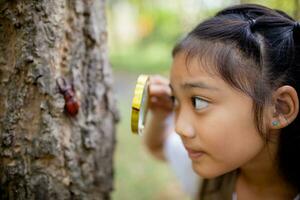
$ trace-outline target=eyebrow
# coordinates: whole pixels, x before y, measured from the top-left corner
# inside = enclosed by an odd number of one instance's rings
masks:
[[[210,90],[216,91],[220,91],[220,89],[209,85],[205,83],[200,81],[201,82],[194,82],[186,83],[182,84],[182,87],[185,88],[198,88]],[[169,86],[171,89],[172,93],[174,93],[174,90],[171,84],[169,84]]]
[[[199,81],[197,82],[189,82],[182,84],[182,87],[185,88],[198,88],[212,90],[219,91],[220,89],[216,87],[212,86],[209,85],[203,82]]]

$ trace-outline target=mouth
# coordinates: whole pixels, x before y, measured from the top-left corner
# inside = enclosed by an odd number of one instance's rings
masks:
[[[197,159],[203,156],[205,153],[204,151],[200,151],[191,149],[186,147],[186,149],[190,158],[190,159],[195,160],[193,159]]]

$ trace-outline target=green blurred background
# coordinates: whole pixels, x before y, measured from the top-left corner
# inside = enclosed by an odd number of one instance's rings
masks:
[[[121,120],[117,128],[117,143],[115,155],[115,188],[113,195],[113,200],[170,200],[189,199],[181,190],[180,184],[166,163],[159,162],[151,157],[142,144],[140,137],[131,134],[130,128],[131,100],[133,93],[134,86],[137,76],[142,73],[151,74],[160,74],[167,76],[170,68],[172,47],[181,37],[192,29],[197,24],[204,19],[213,15],[219,10],[227,6],[243,3],[256,3],[273,8],[281,9],[297,19],[300,17],[300,0],[273,0],[255,1],[233,0],[107,0],[107,6],[106,10],[108,18],[109,50],[109,54],[114,76],[114,89],[116,94]]]

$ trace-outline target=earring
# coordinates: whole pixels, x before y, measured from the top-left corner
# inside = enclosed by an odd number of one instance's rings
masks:
[[[288,125],[289,123],[288,119],[284,116],[283,116],[287,123]]]
[[[273,121],[272,124],[274,126],[278,126],[279,124],[280,123],[276,120],[277,121]]]

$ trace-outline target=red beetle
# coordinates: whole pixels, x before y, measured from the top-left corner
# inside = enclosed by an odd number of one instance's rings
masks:
[[[65,102],[65,110],[69,115],[74,117],[75,116],[77,115],[79,108],[79,103],[76,98],[75,93],[75,91],[73,85],[70,85],[64,78],[60,77],[56,80],[60,93],[63,94]]]

